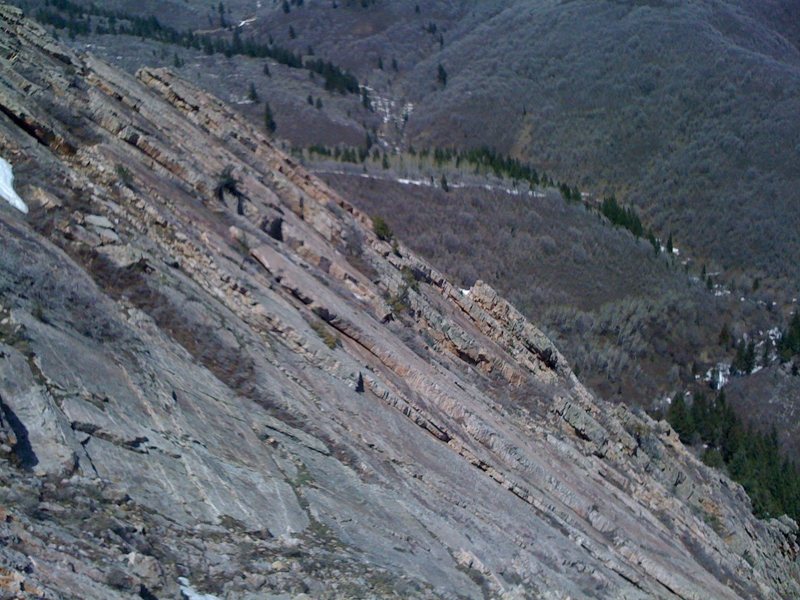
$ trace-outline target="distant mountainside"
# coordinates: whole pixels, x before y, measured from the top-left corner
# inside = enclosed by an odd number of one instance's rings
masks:
[[[266,2],[257,6],[236,0],[223,3],[223,13],[203,3],[168,2],[169,9],[117,0],[105,6],[132,14],[152,14],[175,28],[231,37],[231,27],[239,26],[240,36],[272,41],[300,54],[319,56],[349,70],[389,102],[413,107],[401,128],[357,111],[358,100],[345,106],[335,99],[325,112],[306,110],[303,117],[313,119],[316,135],[288,123],[281,134],[302,144],[338,141],[361,143],[366,129],[383,127],[386,140],[407,145],[471,147],[487,145],[531,162],[559,179],[567,180],[599,194],[611,192],[641,208],[648,223],[665,238],[671,231],[679,245],[748,279],[798,277],[800,178],[800,124],[796,116],[800,111],[800,9],[794,1],[614,0],[447,2],[418,3],[411,0],[363,2]],[[284,90],[277,93],[285,110],[301,111],[306,93],[294,83],[298,103],[291,103]],[[19,0],[30,11],[46,5],[40,0]],[[437,78],[439,64],[446,72],[446,86]],[[787,294],[793,285],[776,283]],[[138,61],[150,60],[140,51]]]
[[[648,220],[665,236],[672,230],[679,244],[755,278],[759,274],[797,277],[798,229],[800,130],[800,53],[798,29],[800,10],[796,2],[702,1],[559,1],[425,2],[291,2],[289,13],[267,4],[246,30],[302,51],[312,44],[317,53],[353,71],[384,95],[415,104],[402,137],[407,145],[464,147],[487,145],[529,160],[561,179],[570,179],[596,192],[613,191],[644,210]],[[259,13],[246,3],[228,2],[237,18]],[[446,87],[436,80],[439,63],[447,70]]]
[[[300,44],[312,39],[322,53],[415,107],[404,132],[406,143],[422,146],[490,146],[529,160],[556,176],[596,192],[611,191],[642,208],[648,221],[665,237],[671,230],[680,245],[755,278],[760,273],[798,278],[800,179],[800,120],[800,48],[797,41],[800,10],[796,2],[702,1],[508,1],[473,3],[422,3],[416,15],[413,2],[375,2],[367,8],[331,8],[325,3],[307,3],[264,27],[279,41],[292,43],[281,34],[290,22]],[[446,87],[436,80],[440,63],[448,73]],[[383,57],[384,71],[363,68]],[[401,66],[396,74],[388,66],[394,57]]]
[[[270,137],[226,104],[164,69],[142,69],[134,76],[59,43],[15,8],[0,4],[0,156],[14,168],[14,188],[29,212],[14,207],[6,190],[0,204],[0,595],[11,598],[98,599],[466,598],[796,598],[800,593],[798,525],[788,518],[756,520],[744,488],[694,458],[667,423],[592,396],[551,341],[483,281],[460,290],[374,220],[281,152]]]

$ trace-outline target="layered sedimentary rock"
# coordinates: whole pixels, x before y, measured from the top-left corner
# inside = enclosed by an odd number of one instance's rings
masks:
[[[15,9],[0,6],[0,155],[14,166],[16,190],[31,209],[28,215],[0,205],[0,587],[8,597],[167,598],[204,594],[220,598],[412,598],[775,598],[800,596],[796,525],[789,520],[756,521],[743,488],[693,458],[668,425],[591,396],[550,341],[488,286],[479,282],[466,294],[401,244],[376,238],[370,218],[308,174],[233,110],[164,70],[143,70],[134,78],[59,45]]]

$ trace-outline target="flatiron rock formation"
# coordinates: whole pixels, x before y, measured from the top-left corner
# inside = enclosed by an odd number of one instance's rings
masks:
[[[0,155],[14,167],[16,191],[29,207],[28,215],[0,202],[0,586],[3,598],[672,598],[699,599],[800,597],[797,527],[792,520],[755,520],[743,488],[694,459],[667,424],[592,397],[551,342],[485,283],[462,292],[397,240],[377,238],[371,219],[307,173],[229,107],[164,70],[141,70],[135,78],[61,45],[14,8],[0,6]]]

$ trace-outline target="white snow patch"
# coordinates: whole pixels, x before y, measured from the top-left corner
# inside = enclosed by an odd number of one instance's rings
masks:
[[[28,207],[15,191],[13,185],[14,176],[12,166],[4,159],[0,157],[0,196],[7,201],[10,205],[23,213],[28,214]]]
[[[438,181],[433,175],[428,179],[395,178],[390,176],[382,176],[364,172],[358,173],[351,171],[335,169],[325,169],[319,168],[314,170],[314,174],[327,174],[356,176],[367,179],[382,181],[392,181],[402,185],[410,185],[422,187],[437,188],[441,188]],[[450,182],[448,187],[452,190],[459,189],[484,189],[488,191],[498,191],[515,196],[525,196],[538,199],[547,199],[547,194],[538,190],[527,190],[496,185],[489,184],[465,183]],[[245,100],[237,102],[240,104],[248,103],[251,101]]]
[[[411,179],[399,178],[397,182],[404,185],[426,186],[430,187],[429,182],[422,180],[415,180]]]
[[[705,377],[705,381],[709,382],[714,389],[718,390],[723,388],[728,382],[730,378],[730,364],[721,362],[714,367],[708,370]]]
[[[469,296],[471,291],[470,289],[460,289],[461,294],[466,297],[467,296]]]
[[[414,105],[408,102],[399,107],[397,102],[390,97],[385,97],[377,94],[376,90],[369,86],[365,85],[361,88],[368,93],[372,108],[376,113],[380,115],[384,124],[393,124],[400,128],[407,122],[414,109]]]
[[[256,21],[256,17],[251,17],[253,18],[246,19],[240,22],[238,26],[240,28]]]
[[[186,600],[221,600],[216,596],[198,593],[192,586],[188,579],[183,577],[178,578],[181,590],[182,598]]]

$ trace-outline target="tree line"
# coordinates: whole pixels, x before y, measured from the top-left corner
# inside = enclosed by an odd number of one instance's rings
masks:
[[[633,207],[624,207],[619,204],[614,195],[604,198],[601,207],[601,213],[613,224],[627,229],[633,233],[636,238],[640,237],[644,234],[644,229],[640,219]]]
[[[535,168],[515,158],[501,154],[488,147],[466,150],[457,150],[450,148],[441,148],[417,150],[412,146],[409,150],[410,157],[431,158],[435,166],[440,168],[449,163],[455,163],[456,168],[460,168],[464,163],[477,170],[490,170],[496,177],[526,182],[533,186],[541,185],[550,186],[554,183],[546,174],[540,177]],[[372,136],[368,135],[365,146],[351,147],[344,147],[340,145],[329,147],[318,144],[311,145],[307,149],[310,153],[351,163],[363,163],[369,158],[373,143]],[[577,191],[571,193],[580,197],[577,187],[567,188]],[[374,159],[377,149],[373,149],[372,154]]]
[[[412,157],[431,158],[435,166],[439,168],[454,163],[457,169],[464,164],[470,165],[475,171],[486,170],[500,178],[526,182],[531,186],[556,187],[567,202],[583,202],[583,196],[578,186],[552,180],[546,173],[540,175],[534,166],[485,146],[463,150],[451,148],[440,148],[417,150],[413,146],[408,149]],[[658,255],[661,249],[659,240],[651,229],[645,229],[639,216],[634,208],[621,206],[615,197],[611,195],[603,200],[599,210],[612,224],[629,230],[637,238],[645,236]],[[336,146],[331,148],[316,144],[307,148],[310,153],[351,163],[364,163],[370,156],[372,138],[368,134],[366,147],[344,147]],[[670,234],[666,248],[669,254],[673,253],[672,234]],[[384,155],[383,167],[389,169],[388,161]],[[800,346],[800,329],[798,329],[798,346]],[[377,161],[377,156],[373,150],[373,159]]]
[[[163,24],[154,16],[144,17],[103,8],[93,4],[82,6],[68,0],[47,0],[46,7],[36,12],[35,17],[40,22],[69,32],[70,37],[90,34],[93,29],[96,34],[129,35],[203,51],[208,55],[222,54],[228,57],[240,55],[258,58],[269,58],[290,68],[305,69],[323,77],[326,91],[341,93],[359,93],[360,85],[355,76],[330,62],[319,59],[306,59],[300,54],[273,42],[261,43],[250,37],[244,40],[236,27],[228,40],[223,37],[195,34],[192,30],[181,31]],[[92,16],[103,20],[92,27]]]

